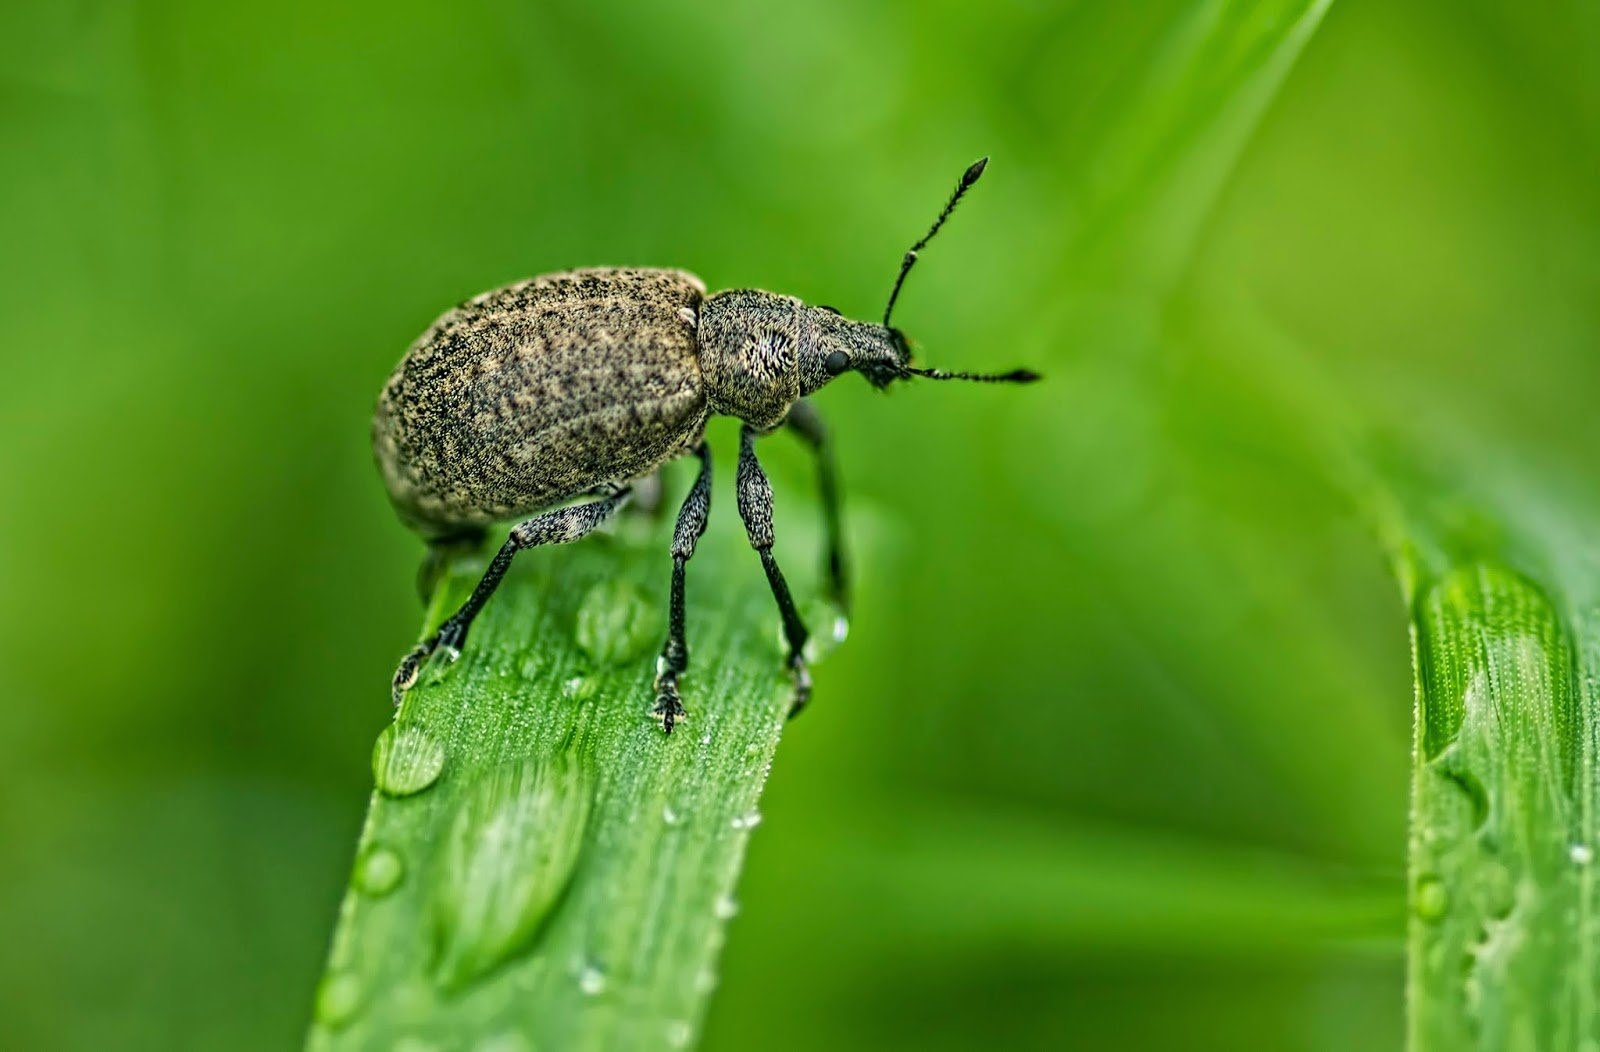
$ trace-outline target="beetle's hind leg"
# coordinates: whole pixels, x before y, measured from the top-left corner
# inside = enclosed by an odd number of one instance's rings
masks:
[[[428,603],[451,561],[457,557],[474,553],[481,548],[486,537],[486,530],[477,527],[428,541],[428,549],[418,570],[416,586],[424,606]]]
[[[838,481],[839,473],[830,435],[820,415],[808,400],[800,400],[793,405],[784,424],[806,443],[815,457],[823,516],[825,555],[825,594],[841,618],[848,618],[851,606],[850,573],[842,526],[842,503]],[[835,625],[835,635],[841,639],[846,624]]]
[[[546,544],[568,543],[582,538],[602,523],[627,499],[628,490],[624,487],[605,499],[553,510],[529,519],[515,526],[491,562],[468,600],[433,633],[403,658],[393,677],[392,692],[395,705],[399,705],[405,692],[415,681],[423,663],[437,651],[442,651],[453,660],[457,657],[476,616],[498,586],[518,551]]]
[[[655,682],[656,696],[653,714],[661,720],[665,733],[670,734],[676,721],[685,717],[677,682],[689,663],[685,634],[685,570],[705,529],[709,513],[712,469],[710,447],[703,441],[693,450],[700,462],[697,477],[678,514],[671,549],[673,560],[668,637],[659,659]]]

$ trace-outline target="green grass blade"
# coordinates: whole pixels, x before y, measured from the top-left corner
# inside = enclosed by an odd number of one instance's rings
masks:
[[[624,522],[623,534],[523,556],[483,613],[458,664],[427,669],[374,752],[377,784],[316,1006],[308,1047],[325,1050],[422,1046],[513,1049],[683,1046],[691,1041],[710,990],[737,874],[789,699],[770,595],[753,554],[733,535],[708,537],[688,576],[691,670],[683,682],[691,719],[667,739],[647,713],[670,568],[664,531]],[[430,625],[462,600],[481,570],[481,563],[456,566],[430,612]]]
[[[1496,476],[1493,457],[1476,456],[1473,491],[1444,491],[1409,474],[1397,480],[1396,554],[1411,611],[1416,682],[1409,946],[1410,1042],[1414,1050],[1584,1048],[1600,1039],[1600,975],[1596,972],[1595,770],[1600,698],[1600,571],[1593,542],[1600,519],[1584,506],[1554,507],[1539,492],[1582,492],[1529,481],[1526,470]]]

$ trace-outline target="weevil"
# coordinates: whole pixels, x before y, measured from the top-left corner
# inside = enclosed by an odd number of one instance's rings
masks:
[[[729,415],[742,420],[737,476],[737,507],[779,609],[794,688],[791,715],[805,705],[812,688],[803,653],[808,633],[773,553],[772,489],[755,453],[756,439],[786,427],[806,443],[817,458],[824,518],[827,598],[843,612],[851,599],[841,529],[837,471],[827,430],[807,397],[844,372],[857,372],[878,389],[908,378],[1023,383],[1039,378],[1028,370],[979,375],[913,367],[907,337],[890,322],[901,288],[923,250],[986,168],[986,157],[969,166],[928,232],[904,255],[880,324],[850,320],[833,308],[762,290],[736,289],[710,294],[696,275],[675,269],[591,268],[543,275],[486,292],[445,313],[409,348],[381,391],[371,432],[376,459],[394,509],[429,545],[425,577],[452,551],[482,543],[489,526],[519,518],[466,602],[402,659],[391,681],[396,706],[430,655],[458,658],[472,624],[520,550],[579,540],[609,518],[639,483],[681,455],[698,458],[698,472],[677,516],[670,548],[672,563],[667,637],[658,661],[652,712],[668,735],[685,714],[678,686],[689,656],[685,630],[685,572],[707,523],[711,493],[711,455],[703,435],[710,415]]]

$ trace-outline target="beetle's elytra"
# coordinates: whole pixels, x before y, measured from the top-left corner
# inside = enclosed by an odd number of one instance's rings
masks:
[[[703,436],[708,417],[722,413],[742,420],[736,501],[751,543],[758,553],[781,614],[795,690],[792,713],[805,704],[811,687],[802,652],[808,634],[773,555],[772,492],[755,454],[755,439],[785,425],[806,441],[819,458],[826,531],[828,592],[841,611],[849,606],[835,470],[826,430],[806,397],[845,372],[858,372],[878,388],[912,377],[1022,383],[1038,378],[1026,370],[987,375],[912,368],[907,338],[889,322],[894,303],[920,252],[983,172],[986,158],[970,166],[928,233],[905,255],[881,324],[858,322],[792,297],[748,288],[708,294],[701,280],[685,271],[635,268],[582,269],[537,277],[482,294],[446,313],[410,347],[381,392],[373,422],[373,450],[390,497],[401,518],[429,542],[432,561],[455,544],[480,542],[488,526],[548,509],[515,525],[467,602],[402,660],[392,680],[396,705],[432,653],[457,657],[475,618],[520,549],[580,539],[611,515],[629,495],[631,485],[684,453],[698,457],[699,473],[679,513],[671,546],[673,562],[668,635],[658,664],[653,712],[668,734],[684,714],[677,683],[688,664],[684,620],[684,570],[705,527],[710,503],[710,453]]]

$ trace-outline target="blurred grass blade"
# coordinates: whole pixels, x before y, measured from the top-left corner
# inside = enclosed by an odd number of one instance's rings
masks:
[[[478,621],[470,645],[455,666],[428,668],[373,752],[377,784],[316,1007],[309,1046],[317,1050],[424,1047],[587,1049],[684,1046],[691,1042],[714,977],[732,891],[788,702],[769,593],[752,554],[730,536],[703,545],[691,568],[688,611],[693,662],[684,687],[691,718],[668,740],[648,714],[668,573],[666,538],[657,531],[635,544],[613,536],[523,557]],[[463,599],[482,567],[457,565],[430,611],[430,625]],[[623,523],[624,532],[650,533],[642,523]]]
[[[1140,54],[1129,80],[1107,94],[1084,138],[1069,142],[1073,170],[1083,172],[1077,196],[1088,224],[1068,264],[1080,280],[1163,294],[1170,289],[1185,268],[1204,224],[1254,130],[1331,4],[1331,0],[1278,0],[1249,4],[1209,0],[1194,4],[1164,27],[1160,38]]]
[[[1393,475],[1397,514],[1389,520],[1396,558],[1411,612],[1416,680],[1409,986],[1411,1047],[1419,1052],[1462,1049],[1589,1048],[1600,1038],[1600,973],[1596,972],[1595,772],[1600,693],[1600,567],[1595,546],[1600,517],[1582,505],[1555,506],[1545,493],[1582,494],[1582,489],[1532,479],[1526,467],[1498,475],[1493,456],[1473,456],[1475,491],[1446,490],[1410,472]]]
[[[939,955],[1015,952],[1025,946],[1058,953],[1185,953],[1216,960],[1317,955],[1335,947],[1400,955],[1401,906],[1398,875],[1388,878],[1274,853],[1143,829],[1035,819],[959,805],[866,801],[858,815],[787,833],[802,840],[818,863],[806,873],[807,894],[834,904],[861,942],[892,945],[899,954]]]

